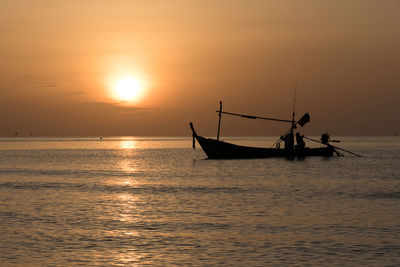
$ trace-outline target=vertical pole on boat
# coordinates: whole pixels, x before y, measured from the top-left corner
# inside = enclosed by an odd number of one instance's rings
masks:
[[[296,97],[297,85],[296,83],[294,90],[294,99],[293,103],[292,116],[292,121],[291,132],[293,135],[293,130],[295,127],[295,107]]]
[[[295,126],[295,107],[296,97],[297,89],[297,85],[296,83],[294,90],[294,96],[292,116],[292,131],[293,133],[293,129]]]
[[[295,117],[295,111],[296,93],[297,85],[296,83],[294,90],[294,98],[293,105],[292,116],[292,120],[290,132],[289,136],[286,138],[290,138],[291,139],[287,142],[288,146],[287,148],[285,142],[285,149],[289,150],[293,150],[294,146],[294,130],[296,126]]]
[[[218,129],[217,134],[217,141],[219,140],[220,130],[221,119],[222,111],[222,101],[220,101],[219,103],[220,105],[219,112],[218,116],[219,115]]]

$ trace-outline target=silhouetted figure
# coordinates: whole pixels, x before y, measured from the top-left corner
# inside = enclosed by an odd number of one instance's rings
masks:
[[[303,139],[304,137],[304,135],[299,135],[301,134],[297,132],[296,135],[296,140],[297,146],[295,147],[299,148],[303,148],[305,147],[305,143]]]
[[[321,139],[320,139],[323,144],[328,145],[330,140],[330,136],[326,133],[324,133],[323,135],[322,133]]]
[[[281,140],[283,140],[285,145],[285,150],[293,150],[294,146],[294,136],[292,132],[290,132],[290,133],[284,136],[281,136]]]

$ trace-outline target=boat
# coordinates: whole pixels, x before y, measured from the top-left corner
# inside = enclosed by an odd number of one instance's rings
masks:
[[[288,120],[255,116],[235,113],[222,111],[222,101],[220,101],[220,108],[218,112],[219,117],[217,137],[216,139],[208,138],[198,135],[195,130],[192,122],[189,123],[192,132],[193,140],[193,148],[195,148],[195,140],[199,143],[201,147],[208,159],[244,159],[267,158],[275,157],[290,158],[298,157],[301,158],[313,156],[326,157],[332,157],[336,152],[337,156],[342,155],[335,149],[336,147],[329,144],[329,137],[322,142],[309,138],[308,139],[322,144],[324,146],[315,148],[306,147],[302,139],[305,137],[296,132],[297,145],[294,145],[294,132],[298,125],[302,127],[311,120],[309,113],[305,113],[297,122],[295,119],[295,113],[293,108],[292,119]],[[237,116],[249,119],[259,119],[291,123],[291,126],[287,134],[280,137],[273,147],[269,148],[244,146],[230,143],[219,140],[220,127],[222,114]],[[280,146],[281,142],[284,142],[284,148]]]

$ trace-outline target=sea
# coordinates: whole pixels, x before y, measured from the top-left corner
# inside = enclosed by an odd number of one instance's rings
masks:
[[[400,136],[386,137],[341,137],[337,146],[363,156],[359,157],[343,152],[344,157],[314,157],[299,159],[274,158],[243,160],[208,160],[199,146],[192,148],[192,139],[185,137],[130,137],[40,138],[30,137],[0,138],[0,266],[285,266],[400,266]],[[224,141],[255,146],[270,147],[278,137],[226,137]]]

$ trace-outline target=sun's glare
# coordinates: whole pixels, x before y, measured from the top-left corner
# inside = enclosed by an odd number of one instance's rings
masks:
[[[129,77],[125,77],[125,78],[120,79],[115,82],[113,90],[114,98],[120,101],[131,103],[137,103],[143,98],[144,92],[143,84],[137,79]]]

